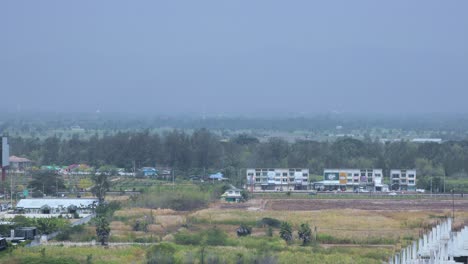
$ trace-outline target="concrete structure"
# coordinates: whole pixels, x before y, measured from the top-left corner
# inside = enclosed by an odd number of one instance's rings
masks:
[[[416,189],[416,170],[414,169],[410,169],[406,170],[402,169],[392,169],[390,172],[390,186],[391,190],[404,191],[415,191]]]
[[[467,263],[468,259],[468,226],[464,227],[458,232],[452,230],[452,219],[448,218],[447,220],[434,227],[427,233],[399,252],[389,259],[389,264],[444,264]]]
[[[20,211],[26,214],[72,214],[76,212],[79,214],[89,214],[93,213],[94,209],[98,203],[98,199],[93,198],[59,199],[49,198],[51,199],[21,199],[18,203],[16,207],[16,211]]]
[[[303,168],[248,168],[246,171],[247,182],[247,186],[250,191],[268,190],[283,191],[305,190],[309,189],[309,169]]]
[[[384,191],[385,187],[383,183],[383,174],[382,169],[325,169],[323,174],[324,180],[320,182],[314,183],[314,188],[321,190],[340,190],[344,191],[349,190],[357,191],[361,190],[374,191]]]

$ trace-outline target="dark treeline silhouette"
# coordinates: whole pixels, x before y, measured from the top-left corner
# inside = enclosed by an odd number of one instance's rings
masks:
[[[432,137],[439,137],[445,139],[453,139],[457,140],[466,139],[466,131],[468,127],[468,118],[464,114],[408,114],[404,119],[400,116],[388,115],[328,114],[320,114],[308,116],[286,117],[217,117],[209,116],[204,118],[195,116],[160,117],[139,114],[85,113],[76,114],[70,113],[35,113],[18,113],[14,114],[0,113],[0,130],[11,135],[28,135],[40,136],[51,130],[68,130],[73,126],[78,126],[86,130],[122,131],[161,128],[171,128],[185,130],[206,128],[210,130],[258,130],[293,131],[297,130],[310,131],[334,131],[337,125],[343,126],[340,133],[351,133],[355,130],[388,129],[396,129],[404,131],[430,131]],[[441,133],[447,130],[451,133]]]
[[[465,177],[468,170],[468,141],[451,141],[440,144],[434,143],[419,144],[403,141],[383,144],[377,141],[345,138],[333,142],[299,141],[291,144],[280,138],[272,138],[265,142],[261,142],[256,138],[246,135],[240,135],[229,140],[223,140],[217,135],[205,129],[200,129],[190,134],[179,130],[175,130],[158,135],[147,132],[121,132],[100,137],[96,135],[82,140],[77,134],[70,139],[61,139],[57,137],[51,137],[41,140],[32,138],[10,137],[11,154],[28,157],[39,165],[85,163],[95,167],[110,165],[130,169],[134,166],[170,166],[187,175],[195,168],[201,168],[224,171],[226,175],[233,175],[243,177],[239,170],[248,167],[308,167],[312,173],[321,175],[324,168],[381,168],[387,171],[394,168],[418,168],[418,178],[424,182],[424,176],[434,176]]]

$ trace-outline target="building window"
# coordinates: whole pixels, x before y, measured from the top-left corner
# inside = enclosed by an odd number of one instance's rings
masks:
[[[260,178],[256,178],[256,182],[260,182]]]
[[[368,173],[367,175],[368,177],[372,177],[372,173]]]
[[[410,178],[414,178],[416,176],[413,174],[408,174],[409,179]]]
[[[355,172],[354,177],[359,177],[359,175],[360,174],[356,173]]]
[[[308,177],[308,174],[307,173],[303,173],[302,176],[304,177]]]
[[[267,172],[262,172],[262,176],[267,176]]]
[[[376,176],[374,177],[381,177],[381,174],[379,173],[374,175]]]
[[[290,176],[294,176],[294,172],[290,172],[289,174]]]
[[[392,174],[392,178],[399,178],[399,174]]]
[[[409,184],[414,184],[416,182],[413,180],[409,180]]]
[[[253,176],[253,173],[248,173],[248,176]]]
[[[281,176],[281,173],[277,172],[276,175],[277,176]]]
[[[258,172],[257,171],[256,176],[260,176],[260,172]]]
[[[286,172],[281,175],[286,176],[288,175],[288,174]]]

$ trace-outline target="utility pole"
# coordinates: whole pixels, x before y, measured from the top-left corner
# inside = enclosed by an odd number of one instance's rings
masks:
[[[452,194],[452,214],[453,224],[455,220],[454,205],[454,189],[451,190]]]
[[[444,174],[444,182],[443,191],[445,195],[446,178],[445,172]]]
[[[431,198],[433,195],[433,185],[432,187],[433,176],[431,176],[430,186],[431,192]]]
[[[11,174],[12,173],[9,173],[10,179],[10,203],[12,207],[13,205],[12,201],[13,191],[13,178]]]

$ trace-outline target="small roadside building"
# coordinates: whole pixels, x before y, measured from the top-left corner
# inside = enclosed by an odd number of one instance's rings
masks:
[[[142,167],[140,171],[140,175],[146,177],[153,177],[158,175],[158,172],[156,168],[150,167]]]
[[[243,198],[242,195],[242,190],[240,189],[234,188],[236,187],[231,186],[231,188],[227,190],[226,191],[221,197],[224,201],[229,202],[241,202]]]
[[[9,159],[9,169],[13,171],[14,171],[22,172],[32,167],[33,162],[32,161],[26,158],[14,156],[10,156]]]
[[[7,248],[7,242],[5,238],[4,237],[0,237],[0,250],[3,250]]]
[[[42,198],[38,199],[21,199],[16,206],[16,210],[22,212],[26,214],[74,214],[75,212],[79,214],[89,214],[93,213],[94,209],[98,204],[98,199],[94,198],[65,198],[61,199],[47,198]]]
[[[210,180],[215,181],[213,180],[221,181],[227,180],[229,179],[223,177],[225,176],[220,172],[216,172],[218,173],[213,174],[212,173],[209,177]]]

